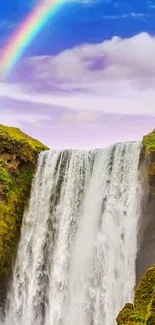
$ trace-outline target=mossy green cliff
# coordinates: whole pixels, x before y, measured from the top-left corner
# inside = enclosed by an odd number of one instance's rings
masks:
[[[148,268],[145,274],[142,278],[139,284],[136,289],[134,303],[126,303],[123,309],[119,314],[117,318],[117,325],[155,325],[155,266]],[[148,250],[148,254],[150,254],[148,241],[152,242],[154,234],[152,238],[152,233],[154,230],[154,222],[155,200],[155,130],[143,137],[142,143],[142,147],[140,155],[140,162],[139,167],[143,181],[146,177],[148,184],[148,197],[147,206],[145,210],[145,215],[148,219],[148,225],[145,237],[146,236],[144,245]],[[143,252],[141,258],[145,259]]]
[[[19,238],[20,230],[24,208],[28,200],[33,176],[37,161],[38,153],[48,148],[38,141],[26,135],[17,128],[7,127],[0,125],[0,284],[9,272],[12,258],[14,252]],[[0,285],[0,292],[2,288]]]
[[[142,144],[142,148],[140,158],[140,163],[145,161],[146,163],[146,168],[148,180],[149,186],[150,195],[154,196],[155,198],[155,130],[153,130],[153,131],[143,137]]]
[[[141,324],[150,325],[155,325],[155,267],[152,267],[148,269],[137,288],[135,293],[135,297],[134,304],[127,303],[123,309],[119,314],[117,318],[117,324],[120,325],[143,325]]]

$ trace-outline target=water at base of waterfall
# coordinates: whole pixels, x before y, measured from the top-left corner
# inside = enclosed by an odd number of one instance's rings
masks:
[[[140,213],[140,188],[138,170],[139,155],[141,143],[129,143],[115,145],[102,150],[85,151],[71,150],[45,152],[40,154],[38,166],[33,184],[29,206],[24,215],[17,257],[13,272],[13,278],[6,305],[5,325],[115,325],[117,315],[126,302],[131,302],[133,298],[135,282],[135,263],[137,247],[137,224]]]

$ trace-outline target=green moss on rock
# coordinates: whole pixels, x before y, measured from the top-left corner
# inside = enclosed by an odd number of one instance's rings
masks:
[[[37,140],[33,139],[22,132],[17,128],[7,127],[0,125],[0,276],[3,276],[9,272],[13,253],[15,249],[19,238],[20,230],[24,208],[28,200],[32,181],[37,161],[38,152],[49,149]]]
[[[8,127],[1,125],[0,126],[0,153],[6,153],[6,146],[7,148],[7,153],[11,154],[14,156],[20,157],[23,161],[30,161],[34,163],[36,162],[36,154],[44,150],[49,149],[39,141],[30,137],[22,132],[20,129],[12,127]]]
[[[144,147],[148,149],[148,151],[155,151],[155,130],[153,130],[153,131],[143,137],[143,143]]]
[[[117,324],[120,325],[155,325],[155,266],[148,269],[137,287],[135,293],[135,299],[133,304],[126,304],[125,306],[119,314],[117,318]],[[155,188],[155,130],[154,130],[143,137],[142,143],[142,147],[140,155],[140,165],[139,165],[142,177],[147,179],[149,187],[148,200],[148,205],[152,204],[154,212]],[[144,168],[140,167],[144,166]]]
[[[143,319],[137,311],[136,309],[135,311],[133,304],[129,303],[127,303],[119,314],[116,320],[118,325],[138,325],[143,324]]]
[[[150,267],[152,268],[148,269],[145,275],[140,282],[136,290],[135,297],[134,307],[139,313],[145,319],[148,314],[150,310],[151,303],[155,293],[155,267]]]
[[[155,266],[150,268],[149,268],[140,282],[136,290],[134,304],[126,304],[125,306],[119,314],[116,320],[118,325],[155,325]]]
[[[147,170],[147,175],[149,184],[150,194],[150,195],[154,197],[155,195],[155,130],[153,130],[153,131],[143,137],[142,144],[142,148],[140,156],[140,162],[143,162],[145,159]]]

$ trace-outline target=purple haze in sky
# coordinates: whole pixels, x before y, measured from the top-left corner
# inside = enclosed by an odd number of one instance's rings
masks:
[[[0,92],[0,120],[2,124],[18,126],[24,131],[32,136],[37,138],[52,148],[60,148],[69,147],[86,148],[103,147],[114,142],[136,140],[141,140],[142,136],[155,128],[155,62],[154,58],[155,50],[155,38],[146,33],[142,33],[127,39],[115,37],[108,41],[98,44],[89,45],[85,44],[63,52],[55,56],[31,57],[20,62],[10,77],[8,83],[1,83]]]

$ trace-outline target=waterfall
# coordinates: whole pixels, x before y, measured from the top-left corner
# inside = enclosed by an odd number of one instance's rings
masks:
[[[137,228],[140,211],[141,193],[138,170],[139,155],[141,143],[129,142],[112,146],[102,150],[83,151],[75,150],[53,151],[40,153],[36,174],[33,182],[29,206],[24,215],[16,261],[14,266],[12,283],[7,298],[6,308],[5,325],[115,325],[117,315],[125,303],[133,301],[135,281],[135,265],[137,246]]]

